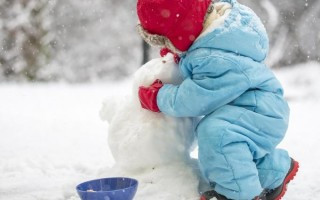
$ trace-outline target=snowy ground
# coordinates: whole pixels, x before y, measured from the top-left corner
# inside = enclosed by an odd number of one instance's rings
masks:
[[[0,85],[0,200],[66,200],[77,199],[74,186],[83,181],[100,177],[113,176],[108,173],[108,167],[114,163],[107,145],[107,125],[99,120],[98,113],[103,97],[109,94],[123,93],[129,85],[128,81],[119,83],[86,85]],[[275,72],[283,84],[291,107],[291,121],[287,136],[281,147],[288,149],[293,157],[300,161],[301,167],[299,174],[288,190],[285,200],[303,200],[320,199],[320,144],[320,133],[318,129],[320,106],[320,64],[310,63],[309,64]]]

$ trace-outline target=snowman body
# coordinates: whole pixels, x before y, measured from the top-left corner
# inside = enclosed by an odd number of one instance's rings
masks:
[[[152,199],[156,200],[165,199],[189,200],[198,199],[198,194],[199,172],[196,161],[190,158],[190,152],[194,142],[193,120],[190,118],[176,118],[165,115],[161,113],[155,113],[141,108],[138,96],[139,86],[149,86],[154,80],[159,79],[164,83],[179,84],[182,82],[178,67],[175,63],[172,55],[169,54],[163,58],[154,59],[138,69],[134,76],[131,95],[120,98],[110,97],[106,99],[100,112],[101,118],[108,121],[109,125],[108,138],[109,146],[115,160],[115,164],[112,170],[112,176],[127,176],[136,178],[139,182],[139,186],[136,199]]]

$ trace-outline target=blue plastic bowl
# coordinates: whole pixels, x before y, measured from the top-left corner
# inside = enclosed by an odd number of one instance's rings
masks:
[[[132,200],[134,197],[136,193],[138,185],[138,181],[134,179],[130,178],[122,177],[116,177],[112,178],[106,178],[88,181],[83,183],[79,184],[76,188],[78,194],[82,200]]]

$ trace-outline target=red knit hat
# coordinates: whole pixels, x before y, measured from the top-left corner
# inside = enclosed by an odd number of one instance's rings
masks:
[[[206,13],[209,6],[212,0],[138,0],[137,5],[137,13],[142,27],[151,34],[155,34],[160,35],[167,37],[176,48],[181,51],[186,51],[191,46],[194,41],[200,34],[203,28],[203,24]]]

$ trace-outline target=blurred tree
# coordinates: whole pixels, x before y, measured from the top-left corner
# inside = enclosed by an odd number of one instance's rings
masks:
[[[150,49],[150,45],[143,40],[142,41],[143,57],[142,61],[142,65],[146,63],[150,60],[150,52],[151,54]]]
[[[151,58],[159,56],[159,48],[150,49],[150,57],[146,56],[147,46],[141,44],[141,39],[135,29],[137,22],[136,11],[136,1],[128,0],[83,0],[79,1],[67,0],[0,0],[0,81],[9,80],[37,80],[50,81],[65,80],[71,82],[85,82],[93,80],[110,79],[117,79],[125,77],[133,73],[141,64],[142,59],[144,63]],[[288,65],[311,60],[320,60],[320,28],[319,24],[320,12],[320,1],[314,0],[303,0],[299,1],[285,0],[261,0],[257,1],[251,0],[238,0],[253,9],[261,18],[267,29],[270,39],[270,51],[267,61],[269,66],[275,67]]]
[[[137,22],[135,11],[136,1],[128,0],[85,0],[79,1],[66,0],[58,2],[54,10],[54,33],[56,37],[54,42],[57,53],[52,64],[41,72],[41,74],[49,74],[56,79],[62,79],[71,82],[82,82],[99,80],[104,79],[112,80],[126,77],[135,72],[141,63],[142,53],[141,41],[135,29]]]
[[[315,60],[320,61],[320,25],[319,27],[320,20],[319,22],[320,16],[320,1],[314,1],[316,0],[311,1],[309,0],[309,4],[307,0],[305,3],[305,7],[309,7],[308,12],[305,12],[305,14],[299,20],[297,24],[298,29],[297,32],[297,37],[299,41],[300,48],[304,55],[307,55],[307,59]]]
[[[7,79],[26,79],[32,81],[38,79],[37,74],[38,70],[43,66],[47,64],[50,57],[50,43],[54,36],[49,32],[50,28],[49,4],[54,4],[54,1],[40,0],[35,1],[23,0],[2,0],[0,3],[0,44],[1,48],[0,59],[0,69],[3,77]]]
[[[268,59],[268,64],[275,67],[284,66],[307,61],[310,60],[319,60],[320,54],[320,28],[319,24],[320,14],[320,2],[316,0],[293,1],[291,0],[262,0],[258,1],[246,0],[238,0],[247,5],[255,11],[261,18],[265,25],[269,34],[270,40],[270,51]]]

